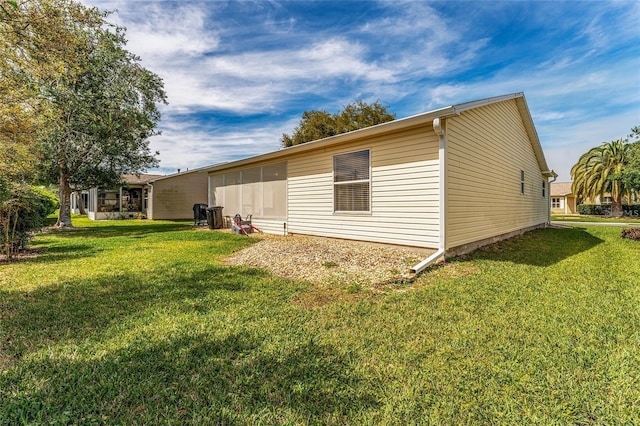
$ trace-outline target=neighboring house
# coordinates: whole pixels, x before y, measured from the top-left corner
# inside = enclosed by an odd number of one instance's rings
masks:
[[[193,204],[203,204],[207,202],[208,180],[208,175],[206,171],[202,169],[195,169],[193,170],[156,178],[147,181],[149,192],[149,200],[147,212],[147,218],[159,220],[193,219],[194,214],[193,209]]]
[[[87,202],[85,206],[88,217],[93,220],[100,220],[124,218],[147,217],[149,187],[146,183],[151,179],[162,177],[162,175],[142,174],[127,174],[123,176],[124,185],[114,189],[92,188],[88,191]]]
[[[110,190],[99,188],[93,188],[82,193],[88,217],[93,220],[99,220],[144,217],[150,219],[160,219],[169,220],[193,218],[193,205],[197,203],[207,203],[208,176],[206,171],[196,169],[167,176],[154,174],[123,175],[124,185],[116,189]],[[71,203],[73,212],[78,213],[76,195],[74,192]]]
[[[577,198],[572,191],[572,182],[554,182],[550,184],[551,192],[551,214],[565,214],[563,215],[572,214],[577,214],[577,207],[576,202]]]
[[[478,247],[549,223],[549,178],[557,176],[547,165],[524,95],[516,93],[452,106],[261,155],[208,168],[209,180],[209,205],[222,205],[224,215],[252,215],[253,224],[270,234],[301,234],[430,248],[438,251],[413,269],[418,270],[445,254],[449,256],[470,251]]]

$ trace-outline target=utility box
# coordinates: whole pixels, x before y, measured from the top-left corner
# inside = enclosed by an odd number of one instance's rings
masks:
[[[213,206],[215,207],[210,207],[206,209],[207,213],[207,220],[209,229],[222,229],[224,224],[222,214],[223,206]]]

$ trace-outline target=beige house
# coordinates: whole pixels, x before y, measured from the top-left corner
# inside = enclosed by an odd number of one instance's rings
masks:
[[[203,204],[207,202],[208,182],[208,175],[206,171],[202,169],[196,169],[167,176],[158,177],[147,181],[149,196],[147,215],[148,219],[162,220],[193,219],[193,204]]]
[[[551,194],[551,214],[558,215],[563,215],[578,214],[576,202],[577,198],[572,191],[572,182],[555,182],[550,184]]]
[[[193,218],[193,205],[197,203],[207,203],[208,177],[207,171],[200,169],[165,176],[154,174],[123,175],[124,185],[115,189],[92,188],[88,191],[83,191],[81,195],[89,218],[93,220],[126,219],[140,217],[169,220]],[[73,192],[71,202],[72,212],[79,213],[77,195]]]
[[[223,215],[252,215],[253,224],[266,232],[278,234],[303,234],[429,248],[436,252],[412,269],[418,271],[439,258],[470,251],[479,246],[542,226],[549,222],[549,178],[556,175],[547,164],[524,95],[516,93],[447,107],[410,117],[241,160],[208,168],[209,182],[209,205],[224,206]]]

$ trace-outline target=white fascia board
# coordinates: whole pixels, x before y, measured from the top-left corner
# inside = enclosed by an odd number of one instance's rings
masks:
[[[420,125],[431,124],[435,118],[443,119],[456,116],[465,111],[512,99],[516,99],[519,110],[526,130],[530,137],[535,154],[542,172],[549,170],[523,93],[519,92],[454,105],[365,128],[325,138],[243,159],[202,168],[199,170],[205,170],[210,173],[264,161],[281,159],[291,155],[328,147],[368,137],[376,136]]]
[[[269,160],[283,158],[295,154],[323,148],[369,137],[376,136],[425,124],[431,124],[434,118],[451,116],[455,114],[453,107],[448,107],[404,118],[345,133],[317,140],[294,146],[239,160],[213,166],[206,168],[209,173]]]

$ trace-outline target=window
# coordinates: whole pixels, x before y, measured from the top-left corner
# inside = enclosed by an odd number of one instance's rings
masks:
[[[561,199],[559,198],[554,198],[556,197],[552,198],[551,207],[555,209],[557,209],[561,208]]]
[[[111,191],[99,190],[98,195],[98,201],[97,203],[98,211],[103,212],[119,212],[120,208],[120,196],[119,192]]]
[[[370,150],[363,150],[334,156],[334,212],[366,212],[370,211]]]
[[[546,181],[543,180],[542,183],[542,197],[545,198],[546,196]]]
[[[524,194],[525,190],[524,177],[524,172],[522,169],[520,172],[521,181],[520,184],[520,190],[521,194]]]

